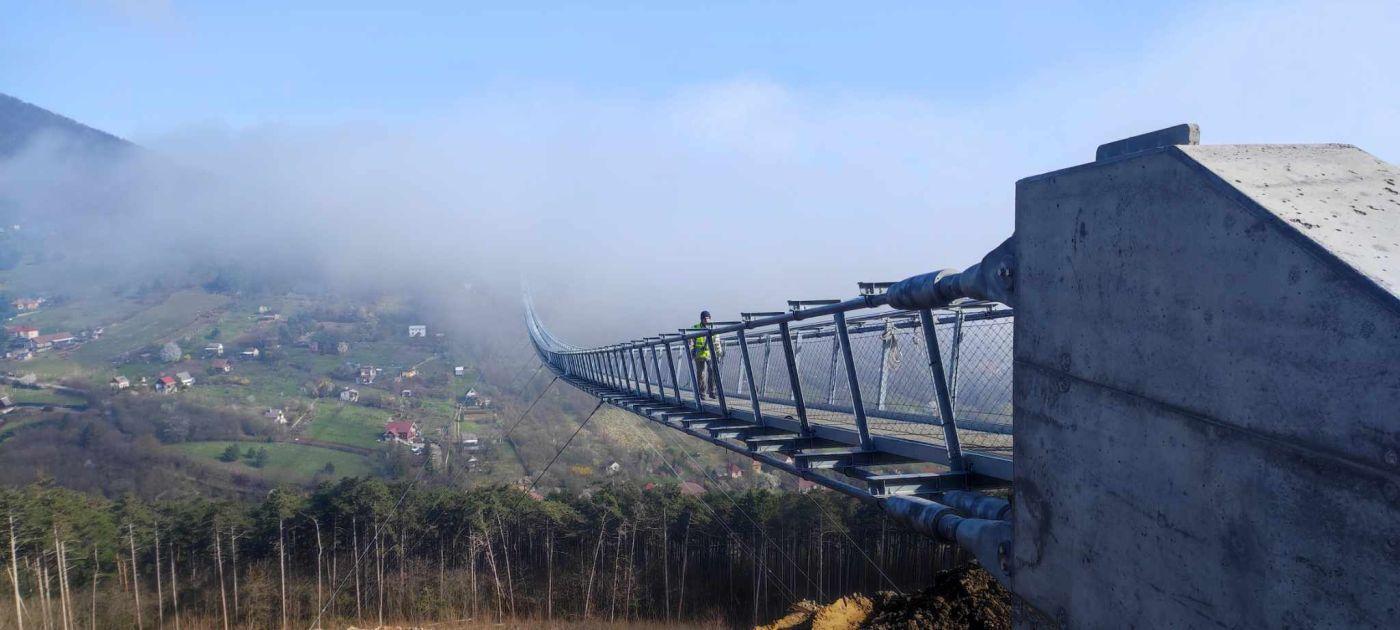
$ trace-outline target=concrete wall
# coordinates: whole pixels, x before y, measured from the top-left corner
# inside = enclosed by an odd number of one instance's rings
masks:
[[[1319,146],[1184,146],[1163,148],[1029,178],[1017,184],[1018,269],[1015,362],[1015,588],[1043,616],[1066,627],[1393,627],[1400,622],[1400,240],[1400,171],[1352,147]]]

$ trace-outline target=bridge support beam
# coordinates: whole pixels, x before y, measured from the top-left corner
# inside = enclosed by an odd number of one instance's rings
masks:
[[[1131,153],[1019,181],[1016,202],[1015,441],[1014,590],[1033,607],[1020,623],[1046,621],[1073,628],[1156,627],[1381,627],[1395,624],[1400,579],[1400,329],[1400,170],[1350,146],[1203,146],[1150,143]]]

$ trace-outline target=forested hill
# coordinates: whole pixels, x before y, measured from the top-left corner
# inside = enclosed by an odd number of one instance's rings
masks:
[[[18,153],[35,140],[46,134],[60,135],[82,150],[100,154],[104,152],[116,153],[136,147],[132,143],[111,134],[82,124],[71,119],[0,92],[0,159],[10,157]]]

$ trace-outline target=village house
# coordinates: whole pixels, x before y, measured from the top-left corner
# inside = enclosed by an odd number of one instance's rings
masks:
[[[46,335],[41,335],[31,338],[30,342],[34,350],[41,351],[50,349],[67,347],[76,343],[76,337],[70,333],[63,332]]]
[[[361,365],[359,368],[357,380],[358,384],[366,385],[373,384],[376,378],[379,373],[379,369],[370,365]]]
[[[679,489],[680,493],[685,496],[703,496],[706,492],[704,487],[694,482],[686,481],[680,484]]]
[[[0,395],[0,409],[8,410],[14,406],[14,404],[10,396],[6,395]]]
[[[28,326],[17,326],[10,329],[14,337],[21,339],[31,340],[39,336],[40,332],[39,328]]]
[[[731,462],[718,468],[717,472],[720,476],[724,476],[733,479],[739,479],[743,477],[744,473],[743,469],[739,466]]]
[[[812,491],[818,487],[816,483],[806,479],[797,479],[797,489],[799,493],[806,493]]]
[[[255,347],[244,350],[240,352],[240,356],[245,358],[256,359],[261,355],[261,351]]]
[[[118,376],[113,377],[109,383],[110,388],[114,391],[119,391],[127,389],[130,387],[130,382],[128,378],[119,374]]]
[[[414,378],[419,374],[415,368],[411,368],[400,373],[400,379],[409,379]]]
[[[204,352],[207,357],[222,357],[224,353],[224,345],[221,343],[212,343],[204,348]]]
[[[351,403],[358,402],[360,397],[360,393],[358,390],[351,388],[345,388],[340,392],[339,397],[342,401],[351,402]]]
[[[176,378],[182,387],[191,387],[195,382],[194,377],[188,372],[183,371],[176,374]]]
[[[31,311],[36,310],[46,301],[45,298],[19,298],[12,301],[12,306],[19,311]]]
[[[33,373],[27,373],[16,379],[16,383],[21,386],[26,387],[33,388],[37,387],[38,379],[37,375]]]
[[[402,389],[399,395],[406,398],[414,396],[414,392],[409,389]]]
[[[382,439],[387,440],[403,442],[411,442],[415,440],[418,435],[416,427],[412,421],[391,421],[386,424]]]
[[[6,352],[5,357],[7,359],[17,361],[28,361],[34,357],[33,351],[27,347],[23,347],[10,350]]]
[[[412,338],[417,337],[426,337],[427,333],[427,329],[425,325],[410,325],[408,328],[408,337]]]
[[[454,376],[460,377],[465,375],[466,368],[463,366],[455,366],[453,369]]]
[[[606,467],[605,471],[608,476],[615,475],[621,471],[622,467],[619,462],[614,461]]]
[[[282,318],[279,313],[262,312],[257,317],[257,321],[262,322],[273,322],[278,321]]]
[[[480,440],[476,434],[468,433],[461,436],[460,443],[465,450],[470,451],[474,451],[480,449]]]
[[[154,388],[157,393],[164,394],[172,394],[178,391],[178,383],[174,377],[166,376],[162,376],[154,383]]]
[[[336,344],[336,353],[339,355],[344,355],[348,354],[350,350],[350,346],[349,342],[345,341],[338,341]]]
[[[221,359],[214,359],[210,364],[210,371],[213,373],[228,373],[232,371],[232,365],[229,360],[220,358]]]
[[[285,425],[288,422],[283,409],[268,408],[264,414],[264,417],[277,424]]]

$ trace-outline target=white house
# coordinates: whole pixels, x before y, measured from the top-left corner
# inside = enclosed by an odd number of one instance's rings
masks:
[[[212,357],[221,357],[224,353],[224,347],[222,343],[212,343],[204,348],[205,354]]]
[[[426,325],[410,325],[408,328],[408,335],[410,338],[417,337],[426,337],[427,333]]]
[[[456,366],[453,368],[454,376],[460,377],[465,375],[465,366]]]
[[[240,353],[241,356],[247,358],[256,359],[260,356],[261,352],[258,348],[250,348],[245,350]]]
[[[359,400],[360,394],[358,390],[351,388],[345,388],[340,392],[339,397],[342,401],[351,402],[356,402]]]
[[[182,387],[191,387],[195,382],[194,377],[188,372],[179,372],[175,375]]]
[[[128,378],[124,376],[119,375],[112,378],[109,384],[112,390],[117,391],[124,390],[130,387],[130,382]]]
[[[264,416],[270,420],[278,424],[287,424],[287,419],[284,410],[280,409],[269,408],[265,413]]]

